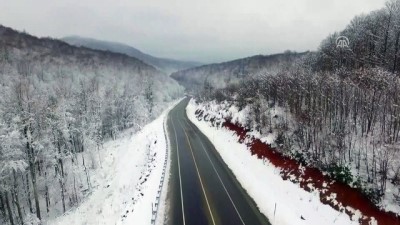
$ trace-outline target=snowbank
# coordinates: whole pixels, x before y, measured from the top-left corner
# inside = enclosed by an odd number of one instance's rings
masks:
[[[159,187],[164,165],[167,146],[164,129],[165,118],[169,111],[179,100],[173,104],[159,116],[156,120],[145,126],[142,130],[135,134],[128,130],[117,140],[107,142],[104,147],[99,156],[103,159],[102,168],[97,171],[93,179],[99,184],[97,188],[79,207],[72,210],[57,219],[48,222],[48,224],[66,225],[79,224],[151,224],[152,212]],[[164,215],[164,209],[167,185],[164,185],[162,192],[157,224],[162,224]],[[165,180],[164,182],[168,183],[169,157]]]
[[[283,180],[279,174],[279,170],[267,162],[258,159],[250,154],[245,143],[239,143],[238,138],[233,132],[224,128],[219,128],[211,127],[208,122],[198,120],[195,115],[196,107],[195,103],[191,101],[186,110],[189,118],[211,141],[225,162],[235,175],[242,186],[256,202],[261,212],[267,216],[272,224],[282,225],[291,224],[297,225],[304,224],[310,225],[331,224],[358,224],[357,218],[351,219],[347,214],[339,212],[329,206],[322,204],[319,199],[319,194],[316,192],[308,192],[302,189],[297,184]],[[241,121],[244,118],[236,118]]]

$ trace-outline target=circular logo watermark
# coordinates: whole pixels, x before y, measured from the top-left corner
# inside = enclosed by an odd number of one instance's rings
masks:
[[[336,38],[336,46],[339,48],[348,48],[349,46],[349,39],[345,36],[340,36]]]

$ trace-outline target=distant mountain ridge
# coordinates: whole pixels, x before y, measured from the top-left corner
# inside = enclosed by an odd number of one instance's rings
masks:
[[[17,31],[7,27],[0,25],[0,45],[12,49],[18,49],[19,53],[14,55],[26,61],[34,62],[43,61],[41,62],[47,64],[52,61],[60,64],[64,64],[68,63],[80,66],[93,66],[95,62],[105,66],[107,64],[115,66],[117,65],[127,67],[140,73],[145,71],[157,74],[161,73],[156,68],[141,61],[136,58],[119,53],[96,50],[84,47],[77,47],[56,39],[50,38],[39,38],[26,33]]]
[[[187,69],[201,65],[201,64],[197,62],[183,61],[165,58],[161,58],[150,55],[143,52],[131,46],[125,44],[114,42],[104,41],[91,38],[87,38],[78,36],[70,36],[60,39],[72,45],[85,47],[93,49],[102,50],[120,53],[125,54],[129,56],[134,57],[148,64],[153,66],[162,71],[168,74],[181,70]]]
[[[189,89],[193,91],[201,89],[207,81],[212,86],[216,88],[222,88],[231,83],[236,83],[244,78],[257,75],[261,73],[275,71],[287,63],[291,63],[295,60],[308,53],[308,52],[299,53],[287,51],[287,52],[278,54],[268,55],[257,55],[225,62],[210,64],[188,69],[175,72],[171,76],[187,89]]]

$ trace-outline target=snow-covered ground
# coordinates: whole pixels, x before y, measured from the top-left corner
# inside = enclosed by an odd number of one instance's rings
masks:
[[[297,185],[288,180],[283,180],[279,174],[279,170],[267,162],[258,159],[250,154],[245,143],[239,143],[237,137],[234,132],[221,127],[217,128],[211,126],[210,122],[200,121],[196,118],[195,113],[197,107],[192,100],[186,110],[189,118],[211,141],[225,162],[232,171],[242,186],[256,202],[261,212],[267,216],[272,224],[282,225],[291,224],[296,225],[305,224],[309,225],[313,224],[317,225],[338,224],[358,224],[358,218],[351,219],[347,214],[339,212],[327,205],[321,204],[318,192],[308,192],[302,189]],[[245,119],[240,117],[232,119],[237,120]],[[268,137],[269,140],[275,137]]]
[[[347,132],[347,136],[343,137],[346,141],[345,150],[351,152],[351,160],[342,164],[349,168],[353,178],[353,184],[348,184],[354,187],[354,181],[359,179],[365,190],[369,188],[377,188],[377,185],[369,181],[371,172],[368,172],[375,166],[372,162],[376,161],[378,169],[385,164],[378,162],[383,162],[388,155],[388,178],[386,182],[385,194],[377,205],[381,209],[398,214],[400,214],[400,206],[399,202],[400,190],[397,183],[391,181],[396,180],[399,169],[400,155],[399,151],[388,151],[388,146],[396,150],[395,146],[385,145],[380,145],[382,142],[382,135],[364,135],[360,132]],[[258,125],[254,120],[254,110],[251,109],[252,105],[248,103],[243,109],[239,110],[238,106],[227,101],[219,102],[211,101],[200,105],[200,109],[204,111],[209,115],[209,118],[215,118],[214,122],[223,121],[227,118],[233,123],[250,129],[251,132],[246,133],[252,137],[259,139],[263,142],[270,145],[275,148],[282,150],[282,147],[277,145],[276,141],[280,133],[291,141],[290,152],[304,152],[305,146],[299,143],[299,139],[295,132],[299,130],[299,124],[298,119],[294,118],[288,109],[281,107],[276,104],[272,107],[269,107],[269,103],[265,101],[261,102],[261,106],[260,110],[266,117],[264,118],[266,125],[261,127],[261,133],[254,128]],[[332,138],[335,137],[327,127],[322,127],[310,145],[332,143]],[[374,176],[377,176],[376,181],[380,180],[381,173],[379,172]],[[313,166],[311,157],[304,157]],[[339,157],[339,153],[335,153],[335,157]],[[375,148],[375,153],[371,150]],[[327,144],[326,148],[330,147]],[[313,150],[313,147],[308,148]]]
[[[62,216],[47,222],[49,224],[63,225],[84,224],[135,224],[142,225],[151,224],[152,212],[156,198],[160,183],[164,166],[167,147],[167,142],[165,138],[164,124],[169,111],[178,101],[166,110],[155,120],[146,126],[140,131],[134,134],[129,129],[124,133],[121,138],[105,143],[103,148],[99,154],[102,159],[102,168],[99,168],[91,178],[97,188],[78,208],[73,209]],[[163,187],[161,194],[161,201],[157,216],[157,224],[163,224],[164,210],[169,171],[169,156],[168,158],[168,164]]]

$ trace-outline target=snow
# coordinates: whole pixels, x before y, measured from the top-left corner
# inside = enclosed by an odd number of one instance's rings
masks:
[[[331,224],[358,224],[357,216],[351,218],[343,212],[339,212],[327,205],[321,204],[318,192],[308,192],[300,188],[298,184],[283,180],[279,174],[279,169],[274,167],[271,163],[265,162],[250,154],[245,143],[239,143],[238,138],[233,132],[222,127],[217,128],[212,126],[207,122],[203,120],[199,121],[195,116],[195,112],[198,108],[192,99],[187,108],[187,114],[189,118],[211,141],[221,156],[224,161],[232,171],[242,186],[254,200],[262,213],[267,216],[272,224],[282,225],[291,224],[297,225],[304,224],[310,225]],[[237,121],[244,120],[243,116],[237,115]]]
[[[99,184],[97,188],[80,206],[53,220],[48,222],[48,224],[64,225],[83,224],[151,224],[153,205],[156,200],[165,161],[166,152],[168,143],[165,138],[164,124],[169,111],[179,100],[174,103],[157,118],[134,135],[131,130],[126,131],[122,136],[116,140],[105,143],[104,147],[100,154],[103,160],[102,165],[92,178],[95,183]],[[163,222],[167,185],[163,185],[157,219],[157,224],[162,224]],[[168,184],[170,159],[168,157],[165,175],[164,183]]]

